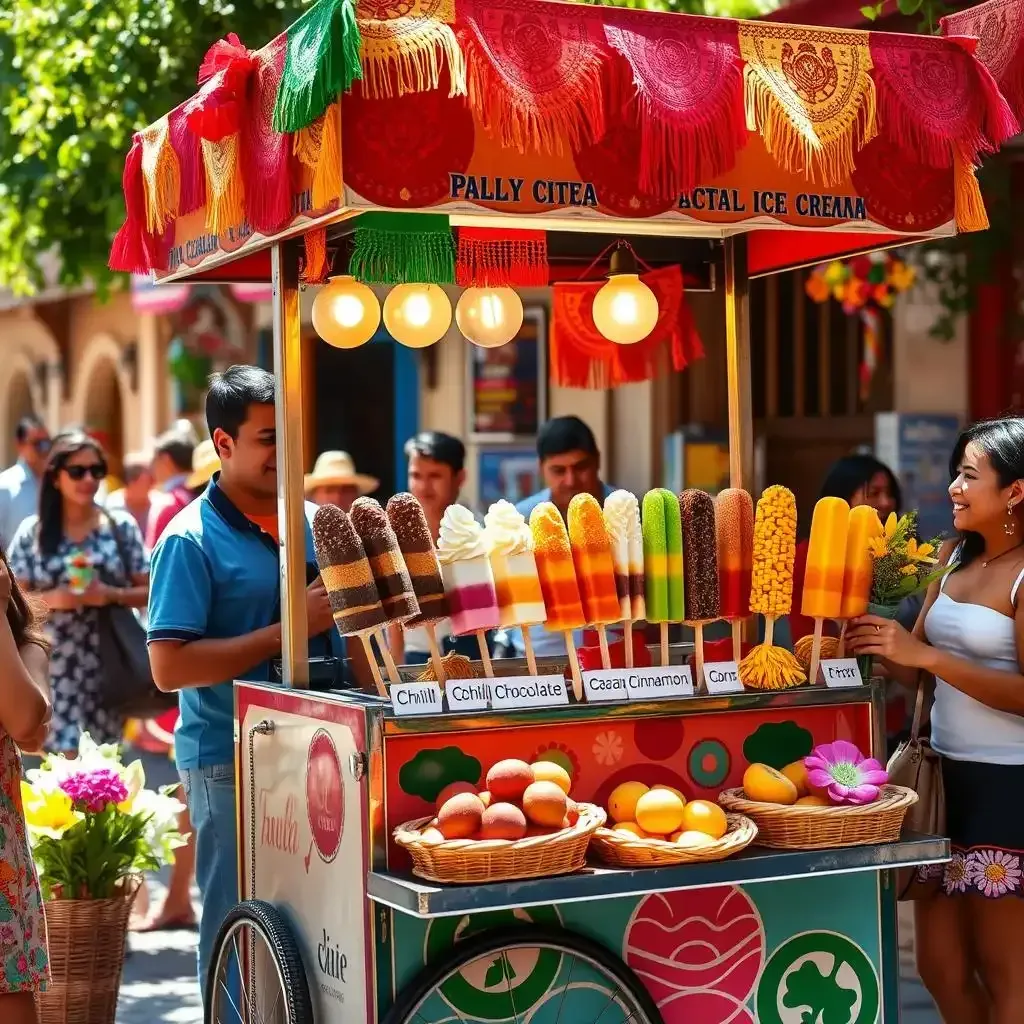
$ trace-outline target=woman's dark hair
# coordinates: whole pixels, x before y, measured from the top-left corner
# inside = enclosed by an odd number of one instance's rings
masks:
[[[48,652],[51,645],[42,628],[43,611],[39,602],[28,597],[11,570],[5,554],[0,549],[0,559],[10,578],[11,591],[7,609],[7,618],[16,645],[19,649],[30,643],[38,645]]]
[[[40,553],[44,555],[52,555],[58,550],[63,534],[63,498],[57,486],[57,478],[71,457],[86,449],[94,451],[99,459],[106,465],[106,457],[102,447],[96,440],[78,429],[63,432],[56,437],[44,471],[40,486],[38,542]]]
[[[1024,417],[1010,417],[977,422],[967,427],[960,433],[952,451],[949,466],[951,480],[957,478],[966,447],[972,443],[984,453],[995,471],[1001,487],[1006,488],[1017,480],[1024,479]],[[961,547],[957,562],[960,569],[976,558],[984,553],[984,541],[980,534],[970,531],[960,531]]]
[[[897,479],[891,469],[873,456],[866,454],[852,454],[843,457],[833,464],[824,479],[819,497],[837,497],[849,502],[857,491],[868,486],[873,478],[881,472],[887,477],[898,515],[902,507],[902,493]]]

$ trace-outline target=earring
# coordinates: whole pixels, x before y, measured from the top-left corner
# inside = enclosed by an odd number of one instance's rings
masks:
[[[1016,531],[1016,523],[1014,517],[1014,506],[1012,502],[1008,502],[1007,511],[1008,520],[1004,525],[1004,533],[1008,536],[1012,536]]]

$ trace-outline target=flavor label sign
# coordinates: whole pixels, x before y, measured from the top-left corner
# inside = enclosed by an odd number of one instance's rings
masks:
[[[569,696],[564,676],[554,674],[541,676],[520,676],[496,679],[491,681],[491,708],[495,710],[506,710],[524,708],[569,705]]]
[[[738,664],[734,661],[728,662],[705,663],[704,680],[708,694],[713,695],[724,695],[744,692],[744,688],[739,676]]]
[[[820,661],[820,677],[825,686],[832,688],[842,688],[858,686],[862,684],[862,679],[856,658],[844,658],[824,660]]]
[[[444,708],[442,695],[439,685],[435,682],[423,682],[419,683],[392,684],[390,691],[395,717],[406,717],[439,715],[443,713]]]
[[[486,710],[490,707],[491,691],[489,681],[480,679],[459,679],[457,680],[448,680],[445,687],[445,695],[449,711],[456,712]]]
[[[692,696],[695,692],[691,671],[688,666],[668,666],[640,669],[605,669],[583,672],[584,688],[588,701],[598,702],[642,701]]]

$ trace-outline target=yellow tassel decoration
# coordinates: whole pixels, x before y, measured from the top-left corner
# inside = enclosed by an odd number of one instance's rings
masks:
[[[321,143],[317,160],[315,164],[311,195],[313,210],[318,211],[324,209],[332,202],[340,199],[342,183],[341,125],[340,127],[341,112],[340,103],[336,102],[329,106],[322,118]]]
[[[180,203],[180,171],[178,158],[171,143],[168,117],[165,116],[141,132],[142,146],[142,170],[145,188],[147,232],[161,234],[167,225],[177,217]]]
[[[973,164],[956,151],[954,157],[955,199],[955,220],[958,231],[967,232],[986,230],[990,225],[988,216]]]
[[[806,673],[794,655],[785,648],[762,644],[752,649],[741,661],[738,666],[740,680],[746,688],[758,690],[771,690],[784,689],[798,686],[807,681]]]
[[[237,167],[239,139],[237,133],[216,142],[201,139],[202,158],[207,180],[207,201],[206,228],[213,233],[219,234],[229,228],[240,226],[245,218],[243,178]]]

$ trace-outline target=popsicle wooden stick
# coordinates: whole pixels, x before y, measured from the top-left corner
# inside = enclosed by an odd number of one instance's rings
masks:
[[[442,684],[446,682],[446,674],[444,670],[443,660],[441,656],[434,631],[434,625],[427,625],[425,629],[430,657],[433,669],[438,682]]]
[[[808,678],[808,682],[812,685],[816,684],[821,655],[823,628],[823,619],[819,618],[814,618],[814,625],[811,655],[809,666]]]
[[[848,623],[845,619],[840,625],[840,634],[838,640],[836,657],[840,659],[845,658],[846,644],[846,634]]]
[[[733,660],[738,663],[742,658],[742,637],[744,620],[740,619],[736,619],[731,623],[732,634]]]
[[[611,663],[609,647],[604,625],[596,625],[601,653],[602,668],[607,669],[612,668]]]
[[[633,625],[632,621],[627,619],[624,623],[625,668],[634,668],[633,643]]]
[[[532,640],[529,635],[529,627],[523,627],[522,632],[525,655],[528,667],[529,673],[534,676],[539,675],[538,671],[535,654],[532,643]]]
[[[486,638],[486,632],[479,629],[476,633],[481,658],[486,678],[493,678],[494,674]]]
[[[698,622],[693,625],[694,630],[695,662],[695,678],[694,682],[695,688],[699,691],[703,683],[705,662],[704,653],[703,622]]]
[[[669,633],[668,631],[669,625],[667,622],[660,623],[660,658],[662,667],[670,665],[669,654]]]
[[[379,696],[385,698],[389,697],[387,689],[380,674],[375,652],[373,648],[368,634],[363,633],[358,635],[362,643],[365,655]]]
[[[766,616],[764,620],[765,627],[764,630],[764,646],[773,646],[775,622],[776,620],[774,616]]]
[[[564,635],[571,673],[574,695],[577,703],[583,703],[583,687],[581,670],[576,651],[572,633],[567,631]]]
[[[401,682],[401,678],[385,637],[383,633],[379,632],[374,634],[381,652],[381,655],[385,665],[389,679],[392,684],[396,684]]]

